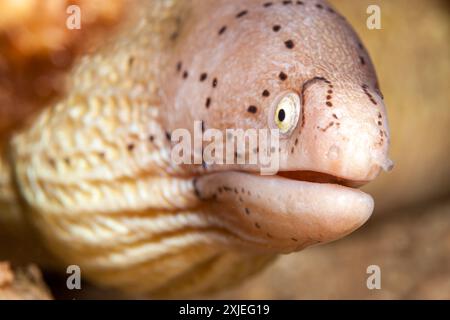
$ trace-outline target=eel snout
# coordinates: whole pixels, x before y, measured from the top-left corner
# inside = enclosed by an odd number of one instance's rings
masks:
[[[332,241],[340,238],[352,232],[365,223],[373,211],[374,203],[371,196],[359,190],[328,181],[313,182],[286,178],[279,175],[273,176],[262,176],[239,172],[227,172],[207,175],[198,180],[197,187],[204,201],[211,201],[214,209],[210,211],[223,222],[227,229],[244,243],[254,247],[272,250],[276,252],[290,252],[300,250],[310,245]]]

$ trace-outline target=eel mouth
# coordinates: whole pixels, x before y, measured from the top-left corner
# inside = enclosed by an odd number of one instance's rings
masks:
[[[314,243],[324,243],[336,240],[354,231],[366,222],[373,212],[374,204],[372,197],[358,189],[366,181],[356,181],[318,172],[306,171],[281,171],[276,175],[259,175],[255,173],[232,171],[203,175],[196,183],[197,190],[203,199],[211,200],[210,204],[215,218],[227,225],[243,239],[249,240],[253,243],[257,242],[276,251],[283,252],[290,252],[298,250]]]
[[[351,188],[359,188],[365,185],[371,181],[364,180],[353,180],[325,173],[314,171],[281,171],[276,175],[291,180],[308,182],[324,184],[333,184]]]

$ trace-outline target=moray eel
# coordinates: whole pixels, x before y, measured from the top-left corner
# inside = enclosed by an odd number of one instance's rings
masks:
[[[361,226],[370,216],[374,206],[372,198],[356,188],[376,178],[381,169],[389,170],[392,164],[388,157],[389,133],[385,107],[371,60],[358,37],[343,17],[324,1],[155,1],[140,7],[132,20],[136,21],[95,51],[82,57],[68,77],[66,95],[33,119],[27,127],[14,135],[2,164],[2,202],[21,203],[20,210],[61,267],[77,263],[84,277],[101,286],[157,296],[180,296],[220,289],[239,281],[265,267],[277,254],[298,251],[308,246],[339,239]],[[260,166],[247,164],[175,165],[171,159],[174,130],[182,128],[194,134],[194,121],[201,121],[203,129],[279,129],[280,171],[274,175],[259,175]]]

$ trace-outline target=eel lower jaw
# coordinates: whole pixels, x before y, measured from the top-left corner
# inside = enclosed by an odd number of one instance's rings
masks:
[[[215,217],[220,219],[240,238],[254,246],[275,252],[287,253],[300,250],[313,244],[330,242],[346,236],[364,224],[372,214],[374,203],[371,196],[357,189],[345,185],[360,186],[363,182],[357,182],[317,173],[305,172],[283,172],[273,176],[265,176],[249,173],[232,171],[209,174],[198,179],[197,186],[201,195],[206,198],[211,200],[210,205]]]

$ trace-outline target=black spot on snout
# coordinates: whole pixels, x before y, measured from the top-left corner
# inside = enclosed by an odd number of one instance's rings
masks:
[[[252,105],[250,106],[249,106],[247,110],[248,112],[253,114],[257,113],[257,107]]]
[[[177,72],[180,72],[182,68],[182,62],[181,61],[177,63],[176,68]]]
[[[240,12],[236,15],[236,18],[240,18],[248,14],[248,12],[249,11],[245,10]]]
[[[285,81],[288,77],[284,72],[280,72],[279,75],[279,79],[283,81]]]
[[[365,62],[365,61],[364,57],[360,56],[359,59],[360,59],[360,63],[363,65],[367,64]]]
[[[285,41],[285,46],[289,49],[293,49],[295,46],[294,42],[292,40],[289,40]]]
[[[221,28],[218,32],[219,35],[222,35],[227,30],[227,26],[225,26],[221,27]]]

